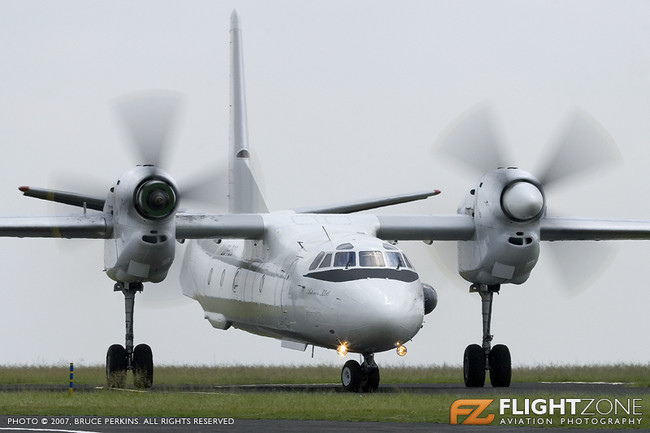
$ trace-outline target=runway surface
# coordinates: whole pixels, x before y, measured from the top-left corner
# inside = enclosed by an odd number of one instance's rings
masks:
[[[75,433],[108,432],[112,433],[137,432],[178,433],[263,431],[268,432],[299,432],[310,431],[339,433],[343,431],[400,432],[463,431],[480,432],[488,431],[511,432],[540,432],[539,427],[514,426],[470,426],[424,423],[405,423],[283,420],[254,420],[223,418],[155,418],[133,417],[43,416],[24,416],[2,414],[0,418],[0,432],[46,432]],[[650,397],[650,388],[630,388],[622,384],[600,383],[515,383],[509,388],[493,388],[489,387],[468,389],[460,384],[382,384],[378,392],[398,395],[402,393],[434,394],[450,394],[474,397],[484,395],[491,398],[502,398],[515,397],[528,398],[546,392],[563,395],[569,398],[579,395],[606,396],[614,398],[632,393],[646,400]],[[235,386],[191,385],[173,386],[155,385],[149,392],[228,393],[267,392],[344,392],[339,384],[322,384],[318,385],[243,385]],[[67,390],[62,386],[22,385],[0,385],[0,392],[25,391],[48,391],[57,392]],[[94,392],[102,388],[88,387],[76,387],[77,392]],[[556,432],[576,431],[574,428],[557,428],[544,429]],[[579,431],[590,431],[584,428]]]

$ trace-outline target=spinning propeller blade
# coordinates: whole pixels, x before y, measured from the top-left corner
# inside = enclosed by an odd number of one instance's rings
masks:
[[[561,133],[557,134],[549,147],[551,151],[542,170],[537,171],[537,179],[545,186],[597,168],[620,161],[621,157],[613,139],[597,121],[585,111],[577,110],[564,123]],[[442,135],[435,148],[436,152],[447,156],[466,166],[478,171],[482,174],[511,164],[509,155],[505,155],[501,130],[491,107],[484,103],[468,111],[453,123]]]
[[[116,112],[122,122],[134,148],[137,152],[138,164],[150,164],[156,166],[162,166],[172,138],[173,129],[178,117],[181,99],[177,93],[166,91],[146,91],[130,94],[119,99],[115,106]]]
[[[436,144],[435,148],[436,152],[447,156],[482,174],[505,165],[503,151],[501,147],[502,139],[492,111],[488,105],[484,103],[468,111],[461,116],[445,130]]]
[[[174,127],[180,112],[181,100],[180,94],[171,91],[154,90],[133,93],[120,98],[115,105],[116,112],[130,138],[138,158],[138,163],[163,167],[167,161],[168,154],[173,144]],[[200,171],[185,182],[180,183],[180,198],[183,202],[187,200],[199,203],[214,205],[220,209],[225,209],[227,205],[227,187],[228,183],[227,170],[223,166],[213,169]]]
[[[612,138],[592,116],[582,110],[578,110],[567,120],[561,133],[555,140],[553,150],[543,169],[538,172],[538,178],[544,186],[560,181],[580,173],[594,170],[598,167],[620,161],[621,157]]]
[[[619,162],[621,158],[613,140],[596,120],[586,112],[578,110],[564,124],[560,134],[556,136],[549,155],[538,178],[544,187],[553,186],[574,176],[595,170],[605,165]],[[487,104],[482,104],[463,115],[447,129],[437,144],[436,151],[466,166],[477,170],[482,174],[505,165],[501,135],[495,121],[495,117]],[[570,293],[575,293],[577,288],[586,286],[591,279],[595,268],[603,268],[606,263],[611,261],[615,251],[610,246],[598,245],[599,248],[581,248],[579,254],[575,254],[577,245],[570,245],[566,242],[545,245],[546,251],[553,251],[551,255],[558,266],[561,279]],[[438,256],[449,257],[448,253],[438,251]],[[571,263],[570,269],[566,268],[567,263]]]

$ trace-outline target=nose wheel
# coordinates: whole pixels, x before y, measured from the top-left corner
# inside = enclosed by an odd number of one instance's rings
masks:
[[[466,387],[484,387],[486,371],[490,373],[490,382],[493,387],[509,387],[511,382],[511,356],[508,347],[500,344],[492,347],[491,342],[494,337],[490,333],[493,300],[494,294],[499,292],[500,285],[472,285],[469,291],[478,292],[481,297],[482,303],[483,329],[483,345],[473,344],[467,347],[464,354],[463,363],[464,382]]]
[[[374,354],[364,354],[364,361],[361,365],[355,360],[349,360],[344,365],[341,374],[341,382],[346,391],[353,392],[364,392],[362,393],[374,392],[378,389],[380,380],[379,369],[374,360]]]
[[[106,365],[107,387],[112,388],[122,388],[126,387],[127,371],[132,371],[134,386],[139,389],[150,388],[153,383],[153,356],[151,348],[145,344],[140,344],[134,347],[133,317],[136,292],[142,292],[143,287],[142,283],[121,283],[117,282],[114,290],[123,292],[125,299],[125,322],[126,326],[125,345],[115,344],[109,347],[106,358]]]

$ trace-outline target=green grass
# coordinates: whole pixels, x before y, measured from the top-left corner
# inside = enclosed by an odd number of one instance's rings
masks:
[[[75,392],[71,397],[63,390],[68,382],[68,365],[44,367],[0,367],[0,384],[38,384],[61,385],[61,391],[49,392],[15,391],[0,392],[0,413],[16,415],[44,415],[172,417],[230,417],[236,419],[293,419],[314,420],[449,423],[449,408],[458,398],[515,398],[506,391],[486,389],[480,391],[460,390],[442,391],[434,395],[399,392],[368,394],[352,394],[337,392],[216,392],[210,393],[174,392],[140,392],[107,390]],[[339,367],[268,367],[239,366],[235,367],[158,367],[155,372],[155,383],[162,385],[199,384],[203,385],[321,383],[338,383],[340,371]],[[650,386],[649,367],[640,365],[622,365],[618,366],[517,368],[512,375],[520,382],[546,381],[625,382],[641,388],[629,387],[627,396],[585,395],[584,398],[644,398],[641,428],[650,428],[650,408],[648,404],[648,391],[643,388]],[[456,367],[441,366],[413,368],[382,368],[382,383],[461,383],[462,372]],[[104,386],[104,367],[89,366],[76,366],[75,371],[75,385]],[[518,400],[540,398],[574,398],[580,396],[557,393],[517,396]],[[582,425],[591,428],[612,428],[608,426]],[[553,426],[561,426],[556,416]]]
[[[64,392],[10,392],[0,393],[0,413],[27,416],[94,416],[147,417],[227,417],[236,419],[285,419],[351,421],[402,422],[449,423],[449,410],[453,402],[460,398],[499,398],[498,391],[496,396],[468,393],[461,396],[455,393],[431,395],[399,393],[381,394],[352,394],[332,392],[306,393],[300,392],[246,393],[180,393],[104,391],[76,393],[71,396]],[[646,403],[641,423],[638,428],[650,428],[650,414]],[[525,398],[564,398],[560,396],[536,394]],[[553,418],[553,426],[561,426],[559,415]],[[615,397],[621,399],[642,397],[631,395]],[[490,413],[498,414],[495,402]],[[497,415],[494,423],[499,424],[501,418]],[[598,396],[589,395],[584,398],[594,398]]]
[[[219,367],[168,366],[155,368],[155,384],[176,385],[186,384],[193,385],[212,384],[216,385],[281,384],[306,384],[339,383],[340,367],[322,366],[295,367],[235,366]],[[650,387],[650,366],[644,365],[621,364],[608,366],[549,366],[513,368],[513,382],[568,382],[621,382],[638,387]],[[462,368],[443,365],[424,367],[381,367],[381,383],[462,383]],[[51,385],[68,383],[69,365],[39,367],[19,366],[0,366],[0,385],[37,384]],[[77,365],[74,372],[75,383],[81,385],[103,386],[105,382],[105,367]]]
[[[142,416],[153,417],[229,417],[237,419],[281,419],[371,421],[428,422],[448,422],[448,407],[456,399],[451,396],[438,397],[407,394],[386,394],[362,395],[327,392],[321,393],[244,393],[240,394],[168,393],[141,393],[110,391],[77,393],[70,397],[65,393],[22,392],[14,393],[0,393],[0,408],[3,413],[26,415]]]

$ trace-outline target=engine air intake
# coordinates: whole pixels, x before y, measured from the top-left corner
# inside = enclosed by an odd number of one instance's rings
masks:
[[[177,195],[175,190],[169,183],[156,179],[151,179],[144,182],[136,189],[135,198],[135,203],[137,211],[144,217],[150,219],[163,219],[169,216],[173,212],[176,207],[177,201]]]

